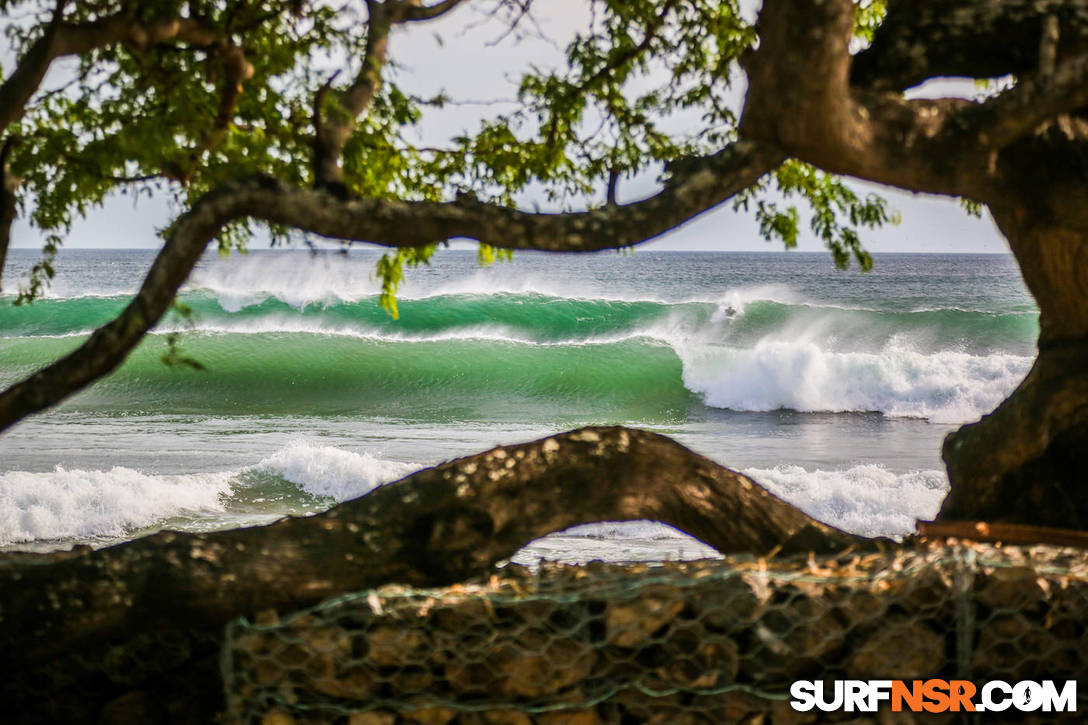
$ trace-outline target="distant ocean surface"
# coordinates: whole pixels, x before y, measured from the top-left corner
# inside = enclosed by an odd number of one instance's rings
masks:
[[[196,531],[268,522],[286,514],[312,513],[443,460],[588,424],[627,424],[664,433],[723,464],[741,470],[821,520],[860,534],[902,535],[935,513],[948,486],[938,452],[944,434],[992,409],[1024,377],[1032,362],[1039,318],[1011,257],[982,255],[877,255],[873,273],[836,271],[826,253],[606,253],[587,256],[516,253],[514,261],[480,269],[472,251],[441,251],[429,266],[409,271],[399,294],[400,319],[394,320],[378,306],[373,250],[315,254],[297,249],[205,257],[180,296],[194,316],[166,319],[119,371],[48,413],[30,418],[0,438],[0,547],[37,550],[113,543],[164,527]],[[11,384],[70,350],[124,307],[154,256],[150,251],[69,250],[61,254],[50,293],[30,306],[12,306],[19,279],[38,257],[33,250],[12,251],[0,300],[0,386]],[[706,555],[708,549],[664,526],[635,523],[585,526],[532,544],[517,559],[667,559]],[[160,362],[169,331],[181,331],[183,351],[206,366],[204,371],[167,367]]]

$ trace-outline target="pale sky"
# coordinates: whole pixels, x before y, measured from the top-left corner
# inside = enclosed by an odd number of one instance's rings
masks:
[[[417,133],[421,144],[439,145],[464,131],[474,131],[482,117],[510,107],[490,102],[514,99],[518,76],[532,64],[546,66],[561,63],[560,49],[588,19],[583,0],[553,0],[539,6],[536,17],[548,40],[528,34],[520,39],[512,36],[496,44],[503,29],[498,23],[484,19],[471,3],[441,21],[400,30],[390,41],[390,55],[398,65],[395,78],[405,90],[423,95],[444,91],[452,98],[465,101],[489,101],[485,104],[452,105],[427,117]],[[981,220],[968,216],[955,200],[911,194],[860,182],[852,182],[860,193],[875,191],[884,195],[903,218],[901,224],[874,231],[864,230],[862,238],[872,252],[951,252],[1006,253],[1008,247],[987,216]],[[134,248],[159,246],[155,228],[167,225],[172,214],[164,200],[142,198],[135,208],[131,196],[118,196],[77,224],[64,246],[71,248]],[[750,214],[732,211],[729,202],[642,248],[666,250],[779,251],[780,245],[763,241]],[[652,194],[655,187],[652,175],[620,183],[620,202]],[[13,229],[13,247],[39,247],[42,239],[23,221]],[[801,250],[818,251],[824,247],[808,232],[799,240]],[[58,67],[49,74],[53,82],[67,74],[65,67]],[[546,207],[535,194],[528,193],[523,200]],[[9,68],[10,50],[3,47],[4,68]],[[737,87],[738,107],[743,89],[742,82]],[[253,240],[254,249],[264,245],[260,240]]]

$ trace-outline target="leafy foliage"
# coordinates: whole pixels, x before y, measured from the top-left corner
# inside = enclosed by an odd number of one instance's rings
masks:
[[[63,84],[38,93],[8,133],[22,137],[11,159],[12,172],[23,178],[22,208],[50,242],[21,299],[33,300],[52,276],[51,258],[74,221],[115,193],[141,197],[167,194],[179,210],[225,181],[259,172],[298,186],[313,184],[314,99],[327,115],[338,108],[321,89],[340,92],[360,65],[368,43],[366,3],[262,0],[90,0],[61,4],[66,25],[84,25],[122,14],[147,26],[169,18],[195,20],[214,42],[172,40],[142,45],[130,39],[108,43],[80,55]],[[588,0],[591,23],[568,43],[558,67],[533,68],[520,79],[514,110],[485,118],[474,132],[455,135],[444,148],[419,148],[410,131],[451,100],[443,94],[419,98],[397,84],[389,65],[373,103],[353,127],[343,154],[344,185],[349,193],[380,198],[439,200],[467,191],[484,200],[510,205],[531,189],[564,208],[600,204],[610,176],[653,173],[671,160],[718,150],[736,138],[736,58],[756,42],[756,29],[744,19],[738,0]],[[873,263],[861,245],[857,230],[886,223],[893,217],[879,197],[858,198],[844,183],[798,162],[790,162],[736,200],[735,207],[753,212],[764,236],[794,247],[799,233],[800,212],[765,196],[773,186],[782,198],[800,197],[809,204],[809,226],[828,246],[840,267],[853,256],[865,270]],[[0,0],[13,50],[20,59],[51,27],[56,0]],[[395,294],[405,268],[429,262],[433,246],[397,250],[383,257],[376,271],[382,282],[381,304],[396,316]],[[867,40],[883,16],[886,0],[864,0],[858,4],[858,37]],[[491,15],[519,23],[531,7],[522,0],[492,0]],[[241,222],[220,237],[221,252],[244,247],[256,229]],[[243,77],[232,74],[231,49],[240,49],[251,68]],[[480,247],[481,263],[492,261],[496,250]],[[288,230],[272,229],[274,243],[289,238]]]
[[[860,197],[840,179],[820,171],[811,165],[795,160],[791,160],[734,199],[734,208],[748,210],[753,206],[764,239],[781,241],[787,249],[796,247],[799,231],[800,215],[796,207],[792,205],[783,210],[774,202],[761,198],[772,184],[783,199],[801,196],[809,206],[809,225],[813,233],[826,244],[838,269],[846,269],[853,257],[864,272],[872,269],[873,259],[861,243],[858,227],[875,228],[887,223],[899,223],[899,214],[888,208],[886,200],[874,193]]]

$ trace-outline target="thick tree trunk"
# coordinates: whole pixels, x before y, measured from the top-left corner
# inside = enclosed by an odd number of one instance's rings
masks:
[[[79,669],[77,655],[91,655],[82,681],[102,680],[103,693],[120,694],[105,663],[131,659],[133,650],[149,661],[170,656],[184,643],[188,659],[196,652],[214,656],[214,639],[228,620],[270,609],[290,611],[335,595],[395,582],[424,586],[449,584],[483,574],[533,539],[577,524],[606,520],[652,519],[676,526],[723,552],[830,551],[872,542],[820,524],[748,479],[656,434],[619,427],[583,429],[530,443],[496,449],[424,470],[318,516],[286,519],[270,526],[206,534],[164,532],[108,549],[48,555],[15,554],[0,558],[0,635],[6,664],[22,677],[0,678],[5,702],[21,699],[25,677]],[[48,715],[78,721],[78,713],[54,711]],[[60,708],[72,704],[54,693],[49,698]],[[187,687],[174,696],[197,697]]]
[[[1062,226],[1050,219],[1040,219],[1025,206],[1008,210],[994,209],[996,220],[1008,238],[1027,285],[1040,306],[1039,356],[1025,381],[994,412],[948,436],[943,451],[952,488],[940,512],[940,519],[983,519],[1088,530],[1088,378],[1088,233]]]
[[[17,214],[17,191],[20,181],[12,175],[8,166],[8,157],[15,142],[14,137],[8,137],[0,150],[0,292],[2,292],[2,278],[5,267],[10,240],[11,230]]]

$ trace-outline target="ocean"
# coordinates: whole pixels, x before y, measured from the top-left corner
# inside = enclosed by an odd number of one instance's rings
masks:
[[[317,512],[436,462],[589,424],[625,424],[661,432],[731,468],[739,469],[820,520],[859,534],[900,536],[936,512],[948,486],[938,451],[946,433],[992,409],[1026,375],[1034,356],[1039,317],[1011,256],[878,254],[873,272],[834,270],[829,254],[654,252],[556,255],[517,253],[513,261],[480,268],[473,251],[441,250],[429,266],[407,271],[395,320],[379,306],[373,268],[380,252],[360,248],[349,253],[265,250],[203,259],[180,296],[193,316],[167,318],[118,371],[49,412],[31,417],[0,437],[0,548],[41,550],[109,545],[164,528],[203,532]],[[11,251],[0,298],[0,386],[6,386],[77,346],[87,333],[122,310],[154,255],[148,250],[65,250],[58,259],[57,276],[46,297],[29,306],[12,305],[19,278],[39,256],[32,250]],[[657,560],[701,557],[714,553],[689,537],[656,523],[594,524],[542,539],[518,553],[516,561]],[[180,332],[182,349],[205,370],[163,365],[168,332]]]

